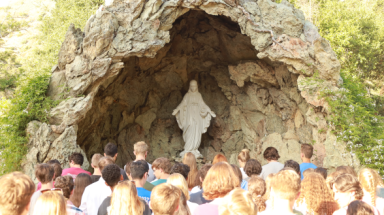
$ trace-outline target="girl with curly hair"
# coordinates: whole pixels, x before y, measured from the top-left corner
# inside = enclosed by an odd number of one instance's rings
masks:
[[[266,207],[265,200],[262,196],[265,194],[266,190],[266,184],[264,180],[261,177],[257,176],[252,176],[248,183],[248,190],[252,197],[252,198],[256,205],[259,213],[260,212],[265,211]]]
[[[294,206],[295,210],[299,211],[304,215],[308,214],[321,215],[325,215],[323,214],[329,215],[333,214],[333,212],[337,210],[337,204],[334,200],[331,194],[323,177],[319,173],[311,172],[306,174],[302,182],[301,183],[301,187],[300,194]]]
[[[374,207],[375,207],[379,210],[380,214],[384,214],[384,199],[379,197],[378,198],[376,192],[377,186],[380,184],[376,176],[375,178],[375,170],[369,168],[365,168],[360,171],[359,176],[359,180],[361,184],[363,191],[364,196],[363,196],[362,200],[367,203]]]

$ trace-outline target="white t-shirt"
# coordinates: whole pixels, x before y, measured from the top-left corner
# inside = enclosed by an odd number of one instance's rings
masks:
[[[244,179],[248,177],[249,176],[245,173],[244,168],[240,168],[240,170],[242,174],[242,178]]]
[[[111,195],[112,193],[111,189],[105,183],[105,181],[101,176],[100,179],[96,182],[86,187],[82,196],[80,208],[85,214],[90,215],[97,215],[98,211],[98,210],[104,199]]]
[[[200,191],[201,189],[200,190],[199,186],[195,186],[195,188],[194,186],[190,192],[191,193],[196,193]]]
[[[260,177],[261,177],[265,180],[269,174],[276,173],[280,171],[280,170],[284,168],[284,164],[283,164],[279,162],[271,162],[263,166],[262,167],[262,171],[260,175]]]
[[[187,201],[187,206],[188,206],[191,213],[192,215],[194,211],[199,205],[196,203],[192,203],[194,202]]]

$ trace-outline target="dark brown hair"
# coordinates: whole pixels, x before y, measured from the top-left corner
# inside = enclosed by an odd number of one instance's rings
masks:
[[[323,177],[326,181],[327,175],[327,170],[326,169],[321,167],[317,167],[315,170],[316,173],[318,173],[323,176]]]
[[[344,192],[348,192],[355,191],[355,199],[357,200],[361,200],[363,196],[363,192],[359,180],[358,182],[357,178],[350,174],[342,174],[333,179],[333,180],[331,183],[331,188],[334,185],[337,190],[344,193]]]
[[[227,158],[222,154],[217,154],[214,158],[212,162],[212,165],[215,165],[216,163],[223,162],[228,162]]]
[[[37,179],[43,184],[44,184],[48,183],[53,180],[54,172],[54,167],[48,164],[42,163],[44,164],[40,164],[35,167],[35,174]]]
[[[272,160],[278,160],[280,157],[278,153],[278,150],[276,148],[272,147],[268,147],[268,149],[267,147],[263,154],[264,158],[269,161]]]
[[[72,191],[74,187],[74,184],[72,176],[68,175],[64,176],[61,176],[56,178],[55,183],[55,188],[61,188],[63,193],[63,196],[67,199],[69,198]]]
[[[258,161],[254,159],[251,159],[247,161],[244,167],[244,170],[246,174],[250,177],[253,175],[258,175],[260,174],[262,170],[262,166],[261,165]]]
[[[56,180],[56,178],[61,176],[62,172],[62,168],[60,164],[55,163],[51,163],[53,164],[49,164],[54,168],[54,172],[55,176],[54,180]]]
[[[81,173],[77,175],[77,176],[74,183],[74,191],[72,195],[70,196],[70,200],[76,207],[80,207],[81,201],[82,196],[84,191],[86,187],[92,183],[92,179],[91,178],[88,174],[84,173]]]
[[[175,163],[172,167],[170,173],[171,174],[178,173],[182,175],[185,179],[186,180],[188,179],[188,175],[190,171],[189,165],[188,167],[186,164],[180,163]]]
[[[349,215],[374,215],[374,213],[371,206],[368,204],[364,202],[359,200],[354,200],[356,201],[352,201],[348,206],[347,213]]]
[[[84,161],[84,158],[82,154],[77,152],[73,153],[72,155],[70,155],[68,160],[70,161],[68,162],[74,161],[75,164],[82,165]]]
[[[205,176],[206,178],[207,173],[212,166],[211,164],[206,164],[202,166],[198,172],[198,173],[195,180],[196,180],[195,183],[201,190],[202,187],[202,182],[203,180],[204,182]],[[200,181],[200,177],[202,180],[202,181]]]
[[[161,158],[157,158],[152,164],[152,169],[161,169],[167,174],[169,174],[172,167],[170,162],[169,159],[168,159],[164,157],[159,157]]]
[[[296,161],[292,160],[287,160],[286,162],[285,160],[284,167],[289,167],[293,169],[301,176],[300,167],[300,166]]]
[[[355,171],[352,167],[348,166],[340,166],[336,168],[336,171],[340,173],[340,174],[343,173],[350,174],[354,176],[355,177],[357,177],[357,175]]]
[[[114,157],[118,152],[118,149],[116,145],[112,143],[108,143],[104,148],[104,153],[108,156]]]
[[[132,163],[133,163],[133,161],[129,161],[129,163],[128,161],[125,167],[125,171],[127,175],[128,176],[129,176],[131,172],[130,168]]]
[[[313,146],[309,144],[301,144],[301,151],[304,155],[306,158],[310,159],[312,157],[313,153]]]

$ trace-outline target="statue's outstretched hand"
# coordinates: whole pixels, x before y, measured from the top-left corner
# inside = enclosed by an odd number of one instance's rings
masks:
[[[212,111],[210,112],[211,116],[216,117],[216,114]]]
[[[175,109],[172,114],[172,115],[176,115],[179,111],[178,109]]]

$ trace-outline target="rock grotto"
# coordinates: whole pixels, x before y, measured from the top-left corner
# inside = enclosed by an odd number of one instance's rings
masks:
[[[203,99],[218,116],[212,120],[207,133],[203,134],[200,150],[204,157],[200,162],[210,162],[217,153],[222,153],[233,163],[237,163],[237,154],[244,148],[250,149],[252,156],[265,164],[262,153],[266,147],[273,146],[279,150],[282,163],[289,158],[300,162],[300,143],[312,143],[315,149],[314,164],[330,169],[343,164],[359,166],[358,160],[347,151],[344,143],[338,142],[326,120],[330,113],[326,101],[318,96],[321,89],[337,90],[342,80],[339,75],[340,65],[328,42],[320,37],[315,26],[306,20],[302,12],[284,0],[279,4],[269,0],[166,0],[107,0],[87,22],[83,32],[71,25],[60,50],[57,64],[53,69],[47,96],[62,102],[50,111],[49,124],[33,121],[28,124],[27,132],[29,136],[28,153],[23,162],[23,170],[34,178],[34,165],[57,158],[64,166],[68,166],[68,156],[74,152],[81,152],[86,158],[82,168],[90,169],[89,161],[94,153],[102,153],[105,145],[109,142],[117,143],[119,156],[117,162],[121,166],[133,158],[133,144],[142,139],[150,145],[149,162],[162,155],[176,161],[184,145],[181,131],[172,112],[187,91],[190,80],[197,80]]]

